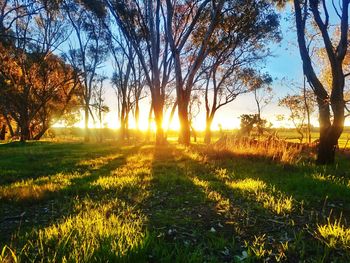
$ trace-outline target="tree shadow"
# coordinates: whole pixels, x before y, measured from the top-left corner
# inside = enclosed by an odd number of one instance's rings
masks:
[[[337,208],[346,213],[350,214],[350,189],[348,185],[350,177],[345,164],[333,166],[317,166],[313,164],[307,163],[286,164],[275,162],[271,160],[267,160],[262,157],[250,156],[242,156],[238,154],[230,153],[219,153],[211,152],[201,148],[199,152],[206,155],[209,162],[218,167],[226,169],[230,174],[234,174],[236,179],[250,178],[264,181],[265,183],[274,187],[279,191],[288,196],[291,196],[299,202],[308,203],[321,208],[327,208],[328,212]],[[327,205],[327,200],[332,202]]]
[[[317,179],[300,173],[311,171],[297,165],[288,167],[264,160],[248,159],[233,155],[213,156],[201,147],[187,148],[172,144],[165,146],[140,145],[106,151],[98,156],[94,155],[77,160],[73,166],[81,175],[69,178],[69,184],[55,191],[45,193],[41,199],[34,202],[30,200],[14,201],[6,200],[6,205],[17,214],[21,209],[16,212],[17,207],[27,209],[26,220],[19,231],[22,236],[31,229],[48,228],[67,218],[73,218],[88,210],[83,206],[86,200],[97,209],[98,219],[107,224],[113,220],[121,220],[115,228],[129,228],[135,220],[140,220],[138,232],[119,241],[118,233],[111,235],[107,233],[99,238],[101,242],[89,256],[91,260],[100,260],[118,262],[187,262],[192,261],[201,262],[206,261],[233,262],[236,255],[240,255],[249,242],[254,242],[254,237],[265,236],[268,248],[278,251],[282,242],[288,242],[293,234],[306,224],[291,225],[292,220],[298,222],[301,215],[298,210],[279,214],[264,204],[264,200],[258,200],[256,195],[260,190],[249,192],[238,184],[233,187],[230,183],[238,183],[247,179],[268,185],[263,190],[270,194],[272,187],[282,197],[292,196],[299,202],[308,196],[301,191],[285,184],[286,180],[294,181],[296,176],[313,185]],[[120,241],[124,251],[119,253],[113,245]],[[8,233],[14,233],[17,229],[13,227]],[[73,247],[61,253],[70,253],[70,249],[77,249]],[[335,185],[333,191],[340,190],[339,186]],[[106,203],[111,204],[105,209],[101,209]],[[9,242],[8,234],[4,241]],[[138,161],[145,157],[145,162]]]
[[[116,169],[125,165],[127,157],[138,151],[139,146],[130,146],[125,149],[114,149],[114,155],[109,151],[103,152],[101,149],[98,153],[98,158],[85,159],[87,155],[78,159],[70,169],[76,168],[71,172],[66,174],[61,171],[65,169],[64,165],[57,176],[53,175],[46,176],[44,180],[35,181],[30,181],[31,185],[30,191],[24,191],[28,196],[25,198],[2,198],[1,203],[0,229],[2,234],[0,240],[1,243],[8,243],[15,233],[17,238],[21,233],[29,232],[35,229],[44,228],[57,222],[61,219],[73,215],[77,213],[75,206],[78,202],[88,198],[92,200],[99,201],[103,195],[107,195],[109,191],[104,191],[99,187],[93,185],[93,182],[103,177],[108,176]],[[31,192],[43,188],[39,195],[31,195]],[[22,217],[17,217],[24,212],[26,214]],[[59,188],[48,188],[52,185]],[[21,195],[22,188],[18,191]],[[80,152],[80,145],[77,150]],[[90,160],[93,164],[90,166]],[[17,242],[13,239],[12,242]]]
[[[142,205],[142,209],[148,217],[147,227],[153,237],[151,246],[159,249],[145,248],[144,254],[156,260],[169,262],[174,261],[188,260],[193,257],[198,261],[218,261],[225,262],[234,260],[234,256],[241,253],[241,246],[247,238],[251,239],[253,234],[265,233],[271,229],[271,223],[266,218],[272,217],[271,213],[257,203],[254,208],[250,207],[251,203],[244,203],[241,192],[230,189],[211,173],[210,169],[201,161],[196,160],[183,153],[187,150],[171,145],[166,146],[156,146],[154,150],[154,159],[152,163],[152,179],[149,190],[150,194],[148,199]],[[203,179],[209,183],[204,187],[195,183]],[[259,209],[259,217],[252,216],[254,209]],[[184,251],[189,254],[184,256]]]
[[[207,156],[195,147],[189,150],[194,152],[188,154],[188,150],[183,148],[179,149],[172,145],[161,147],[155,147],[154,158],[152,165],[153,177],[150,189],[150,197],[143,208],[149,219],[148,228],[157,238],[153,241],[165,251],[163,254],[153,250],[148,251],[151,256],[161,260],[175,261],[182,258],[182,254],[188,247],[200,256],[200,261],[214,259],[221,261],[234,261],[234,255],[240,254],[244,245],[256,243],[255,237],[266,239],[264,245],[277,253],[281,250],[281,243],[293,241],[308,224],[315,226],[318,219],[306,210],[309,191],[319,184],[317,179],[306,173],[313,171],[314,167],[308,168],[296,165],[287,166],[263,159],[253,157],[249,158],[234,155],[224,156],[217,160],[211,156]],[[244,181],[245,179],[262,183],[266,189],[249,191],[243,189],[230,187],[226,178],[216,174],[216,169],[225,169],[227,174],[234,174],[233,181]],[[344,187],[328,181],[315,192],[325,194],[329,188],[335,193],[340,190],[344,193]],[[283,210],[283,202],[290,199],[292,203],[292,208]],[[306,189],[298,189],[297,177],[304,182]],[[292,258],[299,258],[303,256],[293,252]],[[305,239],[315,243],[313,237],[309,236]],[[216,243],[216,249],[205,249],[207,245],[215,247]],[[176,250],[180,245],[183,250]],[[231,242],[233,246],[227,246]],[[224,250],[229,247],[229,251]],[[316,252],[311,250],[311,254]]]
[[[43,176],[53,175],[61,172],[66,173],[77,171],[77,168],[85,169],[82,166],[78,167],[80,162],[114,153],[116,149],[118,149],[123,145],[117,144],[100,144],[68,143],[33,142],[25,143],[25,144],[16,142],[0,146],[0,159],[1,175],[0,182],[2,186],[4,186],[30,179],[34,180]]]

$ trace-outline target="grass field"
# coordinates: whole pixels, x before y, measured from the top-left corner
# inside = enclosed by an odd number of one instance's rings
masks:
[[[25,144],[13,143],[0,145],[0,262],[254,262],[264,261],[315,262],[350,262],[350,167],[349,156],[345,154],[339,155],[336,166],[318,167],[305,159],[291,164],[284,163],[262,156],[223,151],[199,144],[186,148],[174,143],[160,147],[148,144],[123,145],[116,143],[89,144],[75,143],[30,142]]]
[[[53,128],[50,133],[46,134],[43,140],[54,141],[82,141],[84,137],[84,130],[80,128]],[[300,136],[295,129],[289,128],[274,128],[268,130],[264,133],[266,138],[269,134],[275,133],[278,139],[286,140],[293,142],[300,142]],[[101,129],[103,130],[95,129],[91,129],[91,135],[92,139],[96,141],[101,134],[104,140],[111,141],[115,141],[119,136],[118,130],[108,129]],[[350,149],[350,127],[345,127],[343,132],[341,136],[338,141],[339,148],[342,149],[345,147]],[[233,130],[213,131],[212,134],[212,141],[214,142],[224,135],[235,136],[240,133],[238,128]],[[178,131],[168,131],[168,137],[167,135],[169,141],[177,141],[178,137]],[[131,141],[135,138],[140,138],[145,137],[146,132],[143,132],[143,134],[137,134],[135,130],[131,130],[130,135]],[[319,132],[317,128],[313,128],[311,135],[312,142],[319,138]],[[204,131],[197,131],[198,142],[204,142]],[[151,134],[150,140],[154,142],[155,136],[154,131]],[[304,143],[307,140],[305,134]]]

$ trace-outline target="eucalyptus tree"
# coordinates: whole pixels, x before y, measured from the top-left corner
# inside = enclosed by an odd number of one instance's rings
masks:
[[[62,16],[54,9],[39,2],[26,7],[16,2],[21,8],[10,9],[13,15],[9,17],[11,22],[3,21],[8,25],[12,24],[8,31],[11,41],[6,43],[2,42],[0,46],[0,79],[2,87],[0,91],[1,111],[5,118],[9,116],[16,122],[20,135],[21,141],[32,139],[39,139],[52,124],[56,120],[66,113],[68,109],[72,107],[72,102],[77,103],[78,90],[80,86],[77,77],[76,71],[59,57],[52,53],[67,39],[66,25]]]
[[[316,0],[293,0],[294,13],[298,44],[303,66],[303,71],[317,99],[319,115],[320,135],[318,149],[317,163],[322,164],[334,163],[335,157],[335,152],[339,138],[343,131],[344,126],[345,114],[344,86],[346,82],[346,78],[350,76],[350,72],[346,72],[344,66],[344,60],[348,51],[349,41],[349,0],[334,1]],[[329,66],[331,70],[329,86],[317,73],[321,71],[323,66],[318,63],[314,63],[313,57],[310,54],[310,38],[317,38],[320,40],[312,42],[320,45],[318,46],[325,49],[328,64],[323,67]],[[339,30],[339,37],[334,37],[333,30]]]
[[[72,35],[70,36],[68,45],[69,49],[64,55],[65,59],[77,70],[80,72],[80,80],[83,86],[83,101],[84,117],[85,133],[84,140],[89,142],[89,130],[88,126],[89,122],[89,118],[92,114],[91,107],[91,101],[93,93],[93,87],[99,82],[98,75],[98,70],[102,67],[103,63],[107,59],[108,51],[107,41],[108,37],[105,20],[97,15],[95,10],[93,11],[74,1],[67,0],[62,2],[62,8],[70,23],[72,30]]]
[[[113,56],[114,60],[114,73],[112,79],[112,83],[115,87],[118,103],[118,115],[120,122],[120,136],[122,140],[128,137],[129,121],[129,115],[132,109],[132,97],[133,93],[132,84],[132,64],[135,57],[132,47],[123,37],[121,33],[119,38],[114,37],[114,44],[111,45],[111,52]]]
[[[102,0],[116,23],[129,42],[138,58],[142,67],[145,77],[146,83],[150,90],[152,103],[151,103],[155,118],[156,126],[156,143],[161,144],[165,142],[165,138],[163,128],[164,106],[166,95],[166,89],[172,68],[172,58],[170,55],[168,39],[165,32],[164,12],[161,0],[133,0],[129,1],[113,0]]]
[[[179,117],[181,128],[179,141],[189,144],[189,132],[188,105],[194,85],[205,72],[207,81],[206,90],[214,85],[213,105],[209,106],[208,91],[206,97],[207,127],[211,125],[212,120],[217,109],[230,102],[241,92],[241,88],[229,88],[229,83],[233,81],[234,72],[245,65],[251,64],[268,56],[267,44],[270,40],[279,40],[278,25],[278,18],[273,9],[270,1],[257,0],[241,1],[183,1],[173,1],[167,0],[167,31],[175,66],[176,86]],[[209,139],[209,132],[207,132],[207,142]]]

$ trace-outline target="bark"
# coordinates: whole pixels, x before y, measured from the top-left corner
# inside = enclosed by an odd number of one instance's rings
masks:
[[[7,126],[9,127],[9,131],[12,138],[13,136],[14,138],[15,134],[13,130],[13,126],[12,128],[11,122],[8,117],[9,116],[5,115],[4,116],[6,120]]]
[[[210,144],[211,142],[211,131],[212,117],[211,119],[210,117],[206,119],[206,123],[205,136],[204,141],[206,144]]]
[[[85,109],[84,114],[85,114],[84,125],[84,140],[85,142],[89,142],[90,138],[90,133],[88,125],[89,119],[89,106],[87,105],[85,105]]]
[[[306,86],[306,79],[304,75],[304,78],[303,95],[306,112],[307,118],[307,136],[308,142],[310,145],[311,141],[311,124],[310,109],[309,105],[307,101]]]
[[[5,140],[6,130],[6,126],[7,125],[3,124],[1,129],[0,132],[0,140]]]
[[[30,138],[30,133],[29,122],[25,120],[21,123],[20,127],[21,125],[21,132],[20,141],[22,142],[26,142],[24,141],[30,140],[31,136]]]
[[[153,102],[154,107],[153,109],[155,118],[156,128],[156,143],[157,145],[161,145],[166,143],[166,140],[164,135],[164,131],[162,126],[163,122],[163,105],[161,102],[163,101],[154,100],[154,104]]]
[[[190,126],[191,129],[194,142],[197,142],[197,133],[192,124]]]
[[[140,113],[139,106],[138,98],[135,103],[135,114],[134,112],[135,116],[136,130],[138,132],[140,131],[139,124],[139,111]]]
[[[170,127],[173,117],[175,113],[175,111],[177,107],[177,102],[176,100],[174,104],[173,104],[169,118],[168,126],[167,131],[165,135],[165,138],[167,138],[167,135],[170,129]]]
[[[151,124],[152,120],[153,108],[153,104],[152,102],[149,110],[148,121],[148,127],[146,137],[146,141],[150,141],[151,137]]]
[[[184,98],[184,96],[180,96],[178,102],[178,113],[180,125],[180,132],[178,141],[183,144],[185,145],[189,145],[190,143],[190,124],[188,110],[188,103],[189,103],[188,99]]]
[[[44,126],[39,132],[39,133],[34,136],[33,139],[34,140],[40,140],[45,133],[49,128],[49,127]]]

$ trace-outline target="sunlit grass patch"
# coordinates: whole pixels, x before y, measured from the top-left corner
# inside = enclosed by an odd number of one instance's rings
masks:
[[[287,196],[287,197],[282,195],[276,196],[269,193],[263,192],[261,192],[257,194],[256,199],[257,201],[262,203],[265,209],[266,208],[267,208],[275,213],[279,215],[283,214],[287,214],[291,212],[292,212],[293,206],[293,199],[291,196]]]
[[[329,174],[328,175],[321,173],[314,173],[313,175],[312,173],[312,178],[319,181],[323,182],[327,182],[334,183],[340,185],[346,186],[350,188],[350,179],[341,176],[337,176]]]
[[[0,186],[0,199],[17,200],[36,200],[42,198],[49,193],[56,192],[67,187],[67,186],[71,185],[73,179],[81,178],[90,174],[88,173],[81,174],[77,172],[72,173],[59,173],[55,175],[41,177],[37,179],[31,179],[25,180],[11,184],[7,186]]]
[[[216,177],[222,180],[229,180],[231,177],[228,172],[227,169],[223,168],[217,168],[214,173]]]
[[[122,157],[122,154],[109,154],[111,155],[103,156],[99,157],[81,161],[76,165],[79,166],[88,167],[94,169],[98,169],[102,166],[107,164],[111,161],[116,159]]]
[[[197,186],[201,187],[202,191],[205,193],[207,198],[212,201],[216,203],[216,209],[221,212],[228,212],[230,209],[230,201],[229,199],[224,197],[222,194],[217,191],[211,189],[208,182],[204,180],[201,180],[196,177],[195,176],[192,180],[193,184]]]
[[[329,247],[335,249],[350,249],[350,228],[347,227],[341,223],[341,219],[336,219],[332,223],[329,217],[327,224],[322,225],[318,225],[317,228],[316,235]]]
[[[272,254],[272,251],[266,248],[267,238],[265,234],[258,236],[254,236],[254,240],[251,242],[245,242],[245,245],[247,249],[246,256],[247,257],[242,259],[245,260],[243,259],[249,260],[247,259],[255,260],[253,259],[261,260],[264,258],[266,258]]]
[[[232,188],[234,189],[238,189],[244,191],[256,193],[266,188],[267,187],[265,183],[263,181],[255,179],[249,178],[246,179],[234,181],[227,181],[226,184],[227,185]]]
[[[128,186],[132,186],[139,187],[144,189],[147,185],[146,182],[149,183],[151,174],[150,167],[144,165],[144,163],[135,163],[131,162],[113,171],[110,176],[99,177],[96,181],[91,184],[95,186],[99,186],[104,189],[121,188]]]
[[[274,189],[274,187],[268,187],[265,182],[257,179],[248,178],[243,180],[231,181],[226,181],[227,186],[233,189],[237,189],[241,191],[246,192],[253,195],[253,198],[258,202],[262,204],[264,208],[266,208],[279,215],[282,214],[287,214],[291,212],[293,208],[293,198],[290,196],[285,196],[279,192]]]
[[[99,259],[111,260],[123,257],[132,249],[140,245],[145,237],[146,233],[144,228],[147,218],[140,211],[120,200],[116,199],[96,204],[93,200],[83,200],[76,208],[81,211],[77,215],[64,218],[61,222],[35,231],[29,235],[25,250],[21,252],[21,257],[27,260],[37,260],[44,259],[48,262],[90,262]]]

